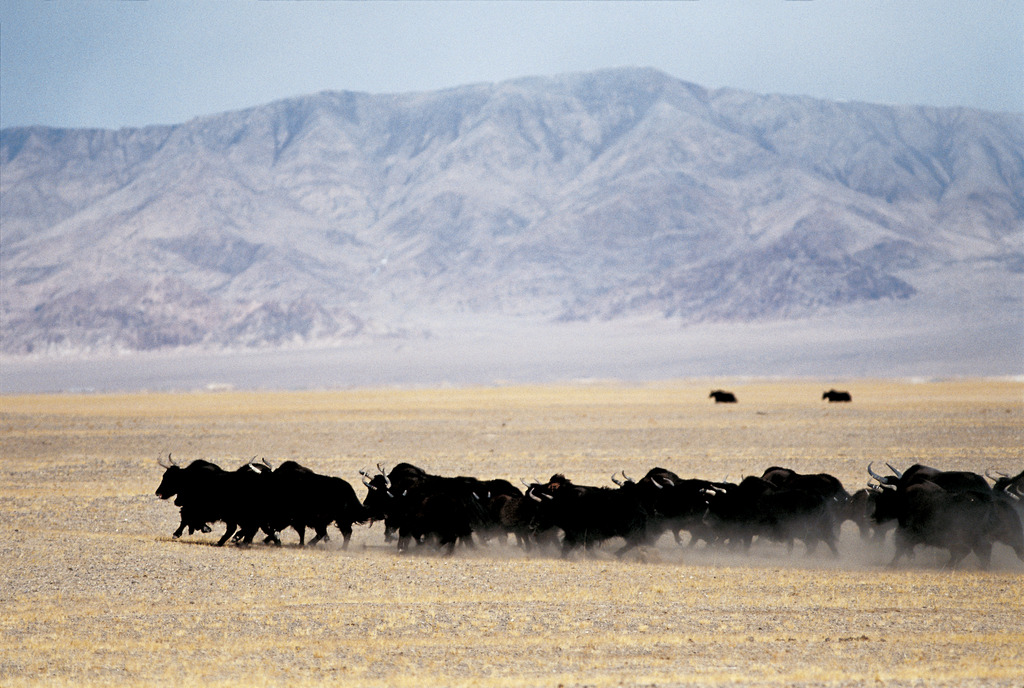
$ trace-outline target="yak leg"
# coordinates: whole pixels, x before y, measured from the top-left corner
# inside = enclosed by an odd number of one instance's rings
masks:
[[[615,552],[615,556],[618,558],[622,558],[627,552],[639,546],[639,542],[635,540],[627,540],[625,545]]]
[[[220,539],[217,544],[217,546],[223,546],[235,531],[238,526],[234,523],[228,522],[225,533]]]
[[[914,553],[915,543],[913,543],[900,536],[898,531],[895,540],[896,550],[893,558],[888,565],[889,568],[895,568],[899,560],[905,556],[909,558],[914,558]]]
[[[834,526],[833,522],[831,520],[824,522],[819,522],[818,527],[814,533],[817,541],[824,542],[829,548],[831,557],[838,557],[839,553],[836,543],[837,538],[839,534],[839,529]]]
[[[536,537],[531,531],[527,531],[523,532],[517,532],[516,537],[525,552],[531,552],[537,542]]]
[[[991,565],[991,559],[992,545],[990,542],[976,543],[973,549],[979,560],[981,568],[984,570],[988,570]]]
[[[197,524],[196,520],[190,509],[186,505],[180,509],[180,523],[178,529],[173,533],[173,538],[179,538],[187,526],[190,536],[199,529],[206,533],[210,532],[209,526],[205,523]]]
[[[204,521],[198,519],[194,511],[189,505],[181,506],[180,513],[181,522],[178,529],[175,533],[174,538],[180,537],[180,536],[186,526],[190,536],[196,532],[209,533],[213,529]]]
[[[876,523],[874,526],[874,532],[872,538],[873,543],[880,546],[884,544],[887,538],[889,533],[895,531],[895,521],[888,521],[881,523]]]
[[[970,547],[963,545],[955,545],[950,547],[950,558],[944,567],[950,570],[954,570],[957,566],[971,551]]]
[[[922,541],[916,535],[901,527],[895,530],[894,535],[895,554],[892,560],[889,564],[889,568],[894,568],[899,560],[905,556],[913,560],[915,547]]]
[[[236,546],[242,546],[251,545],[254,535],[258,531],[258,527],[245,527],[239,529],[235,534],[232,540]]]
[[[309,543],[310,546],[314,546],[322,540],[329,540],[329,538],[326,531],[326,527],[320,527],[318,526],[314,528],[315,536]]]
[[[411,533],[404,530],[399,530],[399,534],[397,540],[397,550],[400,552],[404,552],[408,550],[409,542],[412,537]],[[418,539],[416,543],[421,544]]]
[[[909,553],[912,555],[914,547],[913,543],[909,542],[907,538],[902,535],[900,531],[897,531],[894,538],[895,550],[894,556],[887,566],[890,568],[895,568],[900,559]]]

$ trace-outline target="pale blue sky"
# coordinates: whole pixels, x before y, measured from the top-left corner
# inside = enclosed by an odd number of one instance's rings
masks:
[[[239,0],[115,2],[108,0],[70,1],[0,0],[0,126],[42,125],[109,128],[183,122],[195,117],[325,90],[351,90],[382,93],[439,89],[470,83],[625,66],[654,67],[681,79],[708,86],[881,103],[964,106],[1024,112],[1024,3],[1019,0],[702,0],[671,2],[399,2],[256,2]]]

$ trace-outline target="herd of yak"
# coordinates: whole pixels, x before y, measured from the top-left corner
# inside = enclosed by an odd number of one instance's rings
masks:
[[[803,474],[776,466],[736,483],[683,478],[664,468],[653,468],[640,480],[612,475],[614,486],[584,486],[558,473],[545,482],[521,480],[524,490],[506,480],[435,476],[407,462],[390,470],[360,471],[367,494],[361,502],[352,486],[343,478],[321,475],[291,460],[276,466],[253,460],[230,472],[202,459],[185,466],[161,461],[165,471],[155,494],[180,506],[180,524],[174,534],[209,532],[216,521],[228,526],[218,543],[250,544],[261,531],[266,543],[280,544],[280,532],[292,527],[304,545],[307,527],[316,533],[309,545],[327,539],[330,524],[339,528],[347,547],[354,524],[385,522],[385,542],[397,541],[398,551],[430,542],[450,555],[458,542],[473,548],[475,536],[482,544],[496,538],[507,543],[510,534],[522,548],[559,547],[563,556],[619,537],[624,543],[615,554],[653,543],[667,532],[683,545],[682,531],[689,532],[688,543],[748,549],[755,537],[785,543],[791,548],[798,539],[810,554],[823,542],[837,556],[837,534],[843,522],[854,521],[863,537],[883,541],[892,530],[896,551],[892,566],[923,544],[948,550],[952,568],[973,551],[983,568],[989,565],[994,543],[1006,544],[1024,562],[1024,471],[1014,477],[941,470],[917,464],[901,472],[889,464],[889,475],[880,475],[869,463],[870,485],[850,495],[837,478],[827,474]]]

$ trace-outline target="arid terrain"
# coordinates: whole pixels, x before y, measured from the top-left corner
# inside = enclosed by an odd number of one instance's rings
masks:
[[[972,554],[957,571],[943,570],[946,553],[920,548],[915,558],[890,570],[891,542],[879,547],[861,541],[851,523],[842,532],[839,558],[758,542],[747,555],[712,549],[678,547],[668,535],[636,556],[616,560],[613,546],[563,561],[556,553],[527,555],[512,545],[457,549],[452,559],[421,551],[401,555],[383,541],[382,525],[357,526],[350,548],[341,550],[341,538],[300,550],[294,532],[283,533],[284,546],[213,547],[219,531],[172,540],[178,509],[154,495],[168,452],[181,464],[202,457],[232,468],[256,455],[274,463],[290,459],[350,481],[362,498],[358,469],[409,461],[441,475],[542,479],[561,471],[578,483],[605,485],[616,470],[638,477],[656,465],[686,476],[736,480],[775,465],[837,475],[851,492],[865,484],[867,462],[1015,473],[1024,468],[1024,383],[1007,381],[910,382],[850,380],[840,386],[853,392],[853,404],[828,405],[820,397],[834,382],[699,381],[660,384],[296,392],[0,396],[0,520],[8,532],[0,547],[0,686],[44,685],[663,686],[1024,686],[1024,563],[997,543],[991,569],[983,572]],[[740,403],[717,406],[706,397],[711,387],[734,390]]]

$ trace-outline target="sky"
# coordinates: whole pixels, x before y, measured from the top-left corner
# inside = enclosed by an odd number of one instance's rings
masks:
[[[112,128],[181,123],[197,117],[327,90],[385,93],[433,90],[468,84],[618,67],[655,67],[674,77],[706,86],[874,103],[971,107],[1024,113],[1024,2],[1017,0],[681,0],[674,2],[505,1],[353,1],[151,0],[133,2],[0,0],[0,127],[37,125]]]

